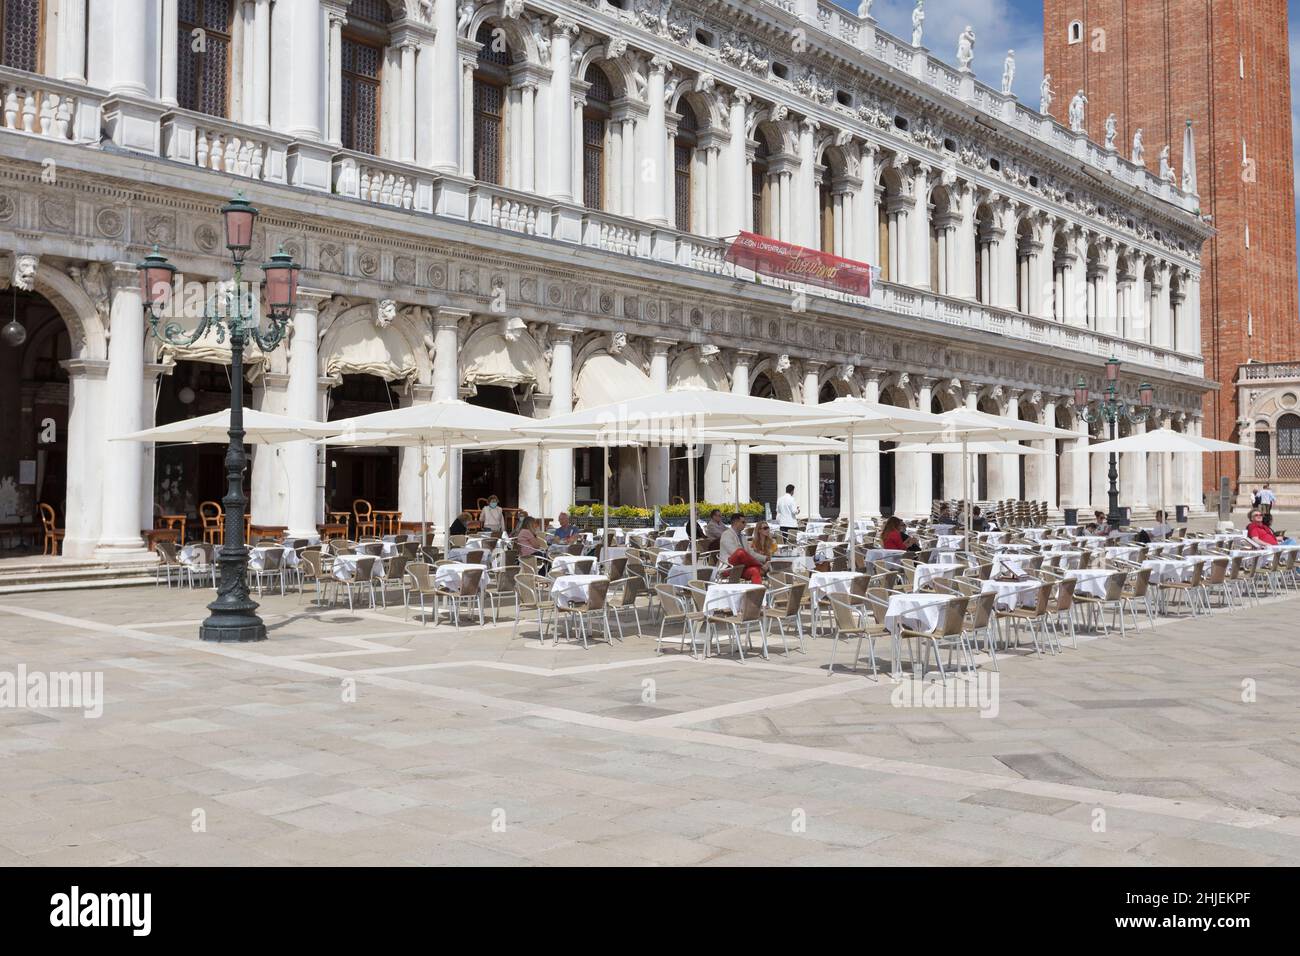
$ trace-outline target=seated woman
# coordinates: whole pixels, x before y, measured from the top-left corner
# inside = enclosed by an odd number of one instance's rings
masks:
[[[751,540],[751,546],[752,550],[765,557],[769,558],[777,553],[778,545],[768,523],[761,520],[757,525]]]
[[[544,557],[547,553],[547,545],[539,532],[539,522],[537,518],[529,516],[525,518],[516,537],[516,547],[521,557],[535,556]]]
[[[469,515],[465,512],[460,512],[452,522],[449,529],[452,536],[460,536],[467,535],[468,531],[467,524]]]
[[[881,546],[886,549],[904,551],[919,551],[919,542],[915,537],[907,535],[905,526],[900,517],[891,516],[885,520],[881,534]]]

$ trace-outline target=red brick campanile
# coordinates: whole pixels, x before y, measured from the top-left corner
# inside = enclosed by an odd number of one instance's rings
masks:
[[[1217,235],[1204,244],[1201,281],[1202,343],[1207,377],[1220,383],[1220,391],[1206,394],[1204,435],[1235,441],[1238,413],[1234,380],[1238,365],[1250,360],[1277,361],[1300,358],[1287,10],[1286,0],[1044,0],[1044,61],[1056,94],[1051,111],[1061,120],[1075,91],[1082,88],[1087,94],[1087,129],[1094,141],[1104,142],[1106,117],[1113,112],[1118,120],[1117,148],[1129,157],[1135,130],[1142,128],[1147,166],[1154,170],[1167,143],[1176,174],[1181,176],[1185,122],[1193,122],[1201,210],[1212,215]],[[1237,481],[1237,456],[1222,454],[1205,458],[1205,490],[1213,492],[1222,473]]]

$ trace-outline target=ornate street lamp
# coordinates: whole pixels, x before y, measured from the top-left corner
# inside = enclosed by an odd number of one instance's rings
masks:
[[[1086,380],[1081,376],[1077,381],[1074,394],[1076,408],[1081,419],[1091,424],[1104,420],[1109,423],[1109,438],[1114,441],[1118,436],[1118,426],[1121,419],[1130,423],[1142,421],[1149,416],[1153,402],[1153,387],[1144,381],[1139,387],[1139,403],[1134,405],[1120,398],[1118,392],[1120,361],[1112,356],[1105,364],[1106,387],[1102,397],[1095,409],[1089,408],[1089,392]],[[1113,529],[1121,523],[1118,483],[1118,455],[1113,451],[1109,453],[1108,490],[1109,505],[1108,522]]]
[[[247,578],[248,553],[243,536],[247,503],[242,488],[247,461],[244,446],[243,411],[243,354],[246,343],[252,339],[264,353],[274,350],[286,336],[296,299],[299,268],[282,249],[263,265],[267,321],[261,322],[258,297],[243,288],[242,269],[245,256],[252,246],[253,228],[259,211],[240,196],[222,207],[227,247],[234,262],[234,283],[208,299],[193,331],[187,330],[178,319],[183,302],[173,300],[172,285],[177,269],[156,249],[140,263],[146,317],[152,333],[164,343],[190,346],[214,329],[219,344],[229,335],[231,352],[231,398],[229,440],[225,460],[228,488],[224,499],[225,535],[217,560],[220,571],[217,600],[207,606],[212,614],[200,625],[200,638],[205,641],[240,642],[266,640],[266,629],[249,594]]]

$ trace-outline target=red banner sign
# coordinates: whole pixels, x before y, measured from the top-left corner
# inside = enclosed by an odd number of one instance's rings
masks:
[[[809,283],[864,296],[870,295],[872,267],[865,263],[849,260],[827,253],[795,245],[748,232],[741,232],[728,245],[724,256],[727,261],[753,270],[758,273],[788,280]]]

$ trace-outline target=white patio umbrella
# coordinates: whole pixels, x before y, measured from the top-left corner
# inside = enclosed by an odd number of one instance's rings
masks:
[[[208,443],[225,444],[229,439],[230,411],[227,410],[130,433],[110,440],[119,441],[195,444]],[[277,444],[318,438],[336,432],[331,423],[308,421],[246,408],[243,411],[245,442],[252,444]]]
[[[1243,450],[1254,451],[1254,446],[1191,435],[1165,428],[1161,428],[1089,445],[1085,448],[1076,448],[1073,453],[1087,452],[1097,454],[1121,454],[1127,452],[1142,452],[1152,454],[1201,454],[1221,452],[1238,453]],[[1159,485],[1161,492],[1161,510],[1165,510],[1163,475],[1164,459],[1158,459]]]
[[[738,441],[747,436],[759,437],[760,429],[780,431],[783,424],[819,417],[818,407],[697,388],[677,388],[666,392],[630,398],[625,401],[596,406],[545,420],[533,421],[525,431],[538,435],[561,435],[567,432],[595,432],[598,444],[605,446],[640,444],[662,446],[683,445],[687,448],[689,500],[688,529],[696,528],[695,470],[694,449],[700,445],[717,443],[724,435],[733,434]],[[696,535],[690,536],[692,562],[696,561]]]
[[[375,443],[412,446],[421,448],[421,506],[422,544],[425,539],[427,522],[425,511],[427,468],[426,454],[429,445],[441,445],[444,450],[444,466],[446,473],[444,502],[447,516],[446,543],[450,547],[451,501],[450,463],[452,447],[474,447],[490,442],[520,438],[522,426],[534,424],[534,419],[479,406],[458,400],[437,400],[327,423],[333,436],[326,444],[338,445]],[[384,436],[385,441],[378,441],[378,436]]]

